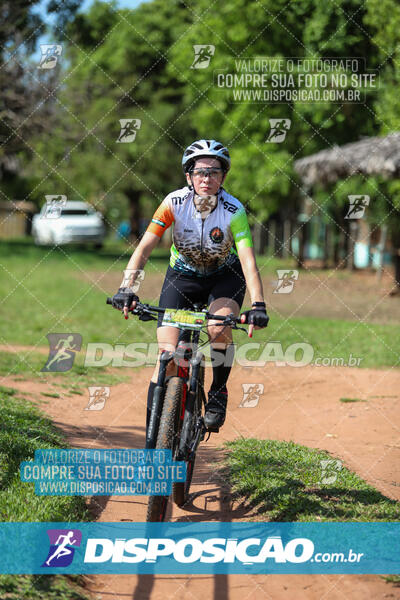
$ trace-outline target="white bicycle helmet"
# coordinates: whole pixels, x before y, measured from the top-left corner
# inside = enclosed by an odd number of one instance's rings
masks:
[[[195,160],[201,157],[209,157],[216,158],[220,160],[226,173],[230,168],[231,163],[228,149],[219,142],[215,140],[210,140],[202,139],[192,143],[191,145],[186,148],[182,158],[182,166],[185,173],[189,171],[193,167]]]

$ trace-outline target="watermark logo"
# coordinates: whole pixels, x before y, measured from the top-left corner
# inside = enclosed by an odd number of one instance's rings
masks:
[[[270,132],[266,141],[268,143],[280,143],[284,141],[289,130],[291,126],[291,119],[280,119],[272,118],[269,119],[270,127]]]
[[[41,371],[52,372],[66,372],[72,368],[75,358],[75,354],[80,351],[82,344],[82,337],[80,334],[60,333],[51,333],[46,336],[50,344],[48,360]]]
[[[342,461],[335,459],[325,459],[320,461],[321,469],[321,479],[318,483],[326,485],[331,485],[337,481],[338,475],[342,468]]]
[[[137,131],[141,128],[141,119],[119,119],[120,127],[120,133],[116,143],[129,143],[133,142],[136,138]]]
[[[62,46],[57,44],[40,44],[41,56],[40,62],[37,68],[40,69],[52,69],[55,67],[62,52]]]
[[[370,197],[367,195],[348,195],[349,202],[349,206],[348,211],[344,219],[359,219],[363,217],[365,212],[366,207],[369,206],[370,201]]]
[[[280,341],[271,341],[267,343],[251,342],[237,346],[234,359],[237,364],[247,367],[262,367],[270,363],[280,366],[302,367],[310,364],[314,356],[314,350],[311,344],[304,342],[290,344],[284,349]],[[110,365],[114,367],[137,367],[147,365],[155,365],[157,361],[158,343],[136,342],[129,344],[113,344],[102,342],[87,343],[84,367],[104,367]],[[212,366],[227,365],[228,357],[215,358],[207,357],[211,362]],[[174,352],[176,347],[167,345],[165,349]],[[175,357],[174,360],[178,363],[179,359]]]
[[[40,218],[55,219],[59,218],[61,216],[62,210],[65,206],[67,201],[67,195],[45,195],[46,200],[46,204],[43,214],[42,212]]]
[[[74,529],[51,529],[47,531],[50,543],[49,551],[45,562],[40,566],[45,567],[66,567],[71,564],[74,556],[75,549],[80,546],[82,539],[82,534],[80,530]]]
[[[316,357],[313,363],[313,366],[319,367],[323,366],[324,367],[359,367],[363,358],[361,357],[354,357],[351,352],[347,360],[347,361],[342,357]]]
[[[286,294],[290,293],[293,291],[295,283],[298,279],[298,274],[299,276],[298,270],[292,270],[277,270],[278,279],[276,287],[273,293]]]
[[[110,396],[110,388],[103,386],[88,386],[89,396],[89,401],[85,409],[86,410],[100,411],[104,408],[106,401]]]
[[[215,46],[209,44],[207,45],[193,45],[194,54],[195,54],[193,62],[190,68],[193,69],[203,69],[208,67],[210,63],[211,59],[215,52]]]
[[[243,383],[242,386],[243,393],[243,397],[239,407],[244,407],[248,408],[257,406],[259,401],[260,396],[264,393],[264,385],[260,383]]]
[[[128,269],[124,269],[124,275],[121,287],[131,288],[129,289],[134,293],[138,292],[141,284],[143,282],[145,275],[145,271],[141,269],[140,270]],[[134,280],[132,283],[132,279]]]
[[[366,94],[379,89],[378,73],[366,69],[365,58],[325,59],[263,57],[258,56],[253,58],[233,58],[225,62],[224,68],[214,70],[214,82],[218,90],[225,91],[232,103],[259,103],[263,102],[285,104],[293,102],[300,103],[361,103],[365,101]],[[285,123],[280,128],[286,130]],[[276,120],[281,123],[282,119]],[[275,142],[273,137],[270,141]]]

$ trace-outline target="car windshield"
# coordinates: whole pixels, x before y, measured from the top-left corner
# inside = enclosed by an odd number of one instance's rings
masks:
[[[82,215],[94,214],[95,211],[94,211],[90,209],[82,209],[64,208],[66,209],[62,209],[61,215],[63,216]]]

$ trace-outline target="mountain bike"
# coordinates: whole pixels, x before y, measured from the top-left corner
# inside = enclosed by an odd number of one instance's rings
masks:
[[[149,423],[146,433],[146,449],[171,449],[173,460],[186,462],[186,482],[174,482],[172,488],[172,498],[177,506],[183,506],[188,500],[198,446],[208,431],[210,437],[211,431],[206,430],[203,417],[206,400],[204,388],[204,355],[201,350],[210,340],[200,341],[200,334],[204,331],[209,320],[219,321],[222,328],[227,326],[247,332],[245,328],[237,327],[241,320],[232,314],[225,316],[211,314],[203,305],[194,305],[194,310],[171,309],[152,306],[138,302],[132,313],[143,321],[156,320],[159,313],[163,314],[163,325],[175,326],[181,330],[175,351],[163,351],[160,356],[160,364],[157,382],[154,392]],[[147,521],[163,521],[166,513],[169,496],[149,496],[147,515]],[[171,361],[175,362],[177,370],[176,376],[166,376],[167,368]],[[111,305],[111,299],[107,297],[107,303]]]

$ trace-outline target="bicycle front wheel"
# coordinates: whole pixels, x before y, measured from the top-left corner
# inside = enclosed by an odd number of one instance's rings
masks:
[[[160,421],[156,445],[156,449],[170,449],[172,452],[172,456],[174,456],[179,437],[180,417],[184,382],[182,378],[178,377],[171,377],[168,382],[165,393],[162,413]],[[168,496],[150,496],[148,501],[147,518],[147,522],[160,522],[164,521],[168,503]]]
[[[181,435],[185,437],[185,441],[187,445],[187,449],[190,450],[196,434],[196,426],[198,418],[201,416],[203,396],[204,396],[204,379],[205,373],[203,364],[200,367],[196,395],[194,400],[193,413],[190,417],[187,413],[185,416]],[[173,499],[176,505],[180,507],[184,505],[188,500],[190,487],[192,480],[196,455],[196,448],[191,458],[186,461],[186,482],[173,482]]]

